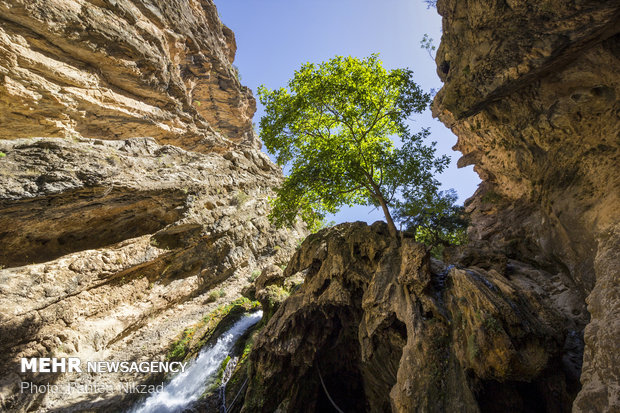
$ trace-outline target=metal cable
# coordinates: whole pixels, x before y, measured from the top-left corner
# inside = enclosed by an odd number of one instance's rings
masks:
[[[235,397],[231,403],[228,407],[224,406],[224,413],[228,413],[236,401],[241,392],[247,383],[249,377],[246,377],[246,379],[239,390]]]
[[[328,399],[336,410],[340,413],[344,413],[335,403],[328,392],[328,391],[324,382],[317,362],[317,369],[322,386]]]

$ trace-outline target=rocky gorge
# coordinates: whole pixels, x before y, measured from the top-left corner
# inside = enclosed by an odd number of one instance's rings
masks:
[[[23,357],[78,357],[83,360],[163,360],[181,332],[216,309],[238,298],[252,272],[272,264],[284,265],[305,229],[273,229],[267,220],[268,198],[283,175],[261,150],[250,120],[256,107],[251,92],[240,84],[232,64],[236,48],[233,33],[220,22],[213,3],[200,1],[42,2],[10,1],[0,3],[0,130],[0,218],[2,229],[0,236],[0,371],[0,407],[7,411],[110,411],[126,404],[127,394],[117,391],[94,396],[88,393],[22,394],[18,385],[23,381],[45,384],[142,382],[154,379],[145,374],[20,374],[19,360]]]
[[[182,336],[188,344],[180,358],[185,359],[216,330],[214,315],[243,294],[262,303],[264,321],[241,343],[239,360],[224,391],[225,400],[236,400],[233,412],[327,412],[337,407],[346,412],[620,412],[620,286],[618,272],[620,244],[620,187],[618,151],[620,144],[620,7],[616,1],[572,0],[527,1],[437,0],[437,11],[443,16],[443,35],[435,62],[444,85],[433,101],[433,113],[457,135],[461,166],[472,164],[484,182],[465,205],[471,216],[468,244],[445,251],[442,262],[429,256],[427,249],[402,233],[398,241],[390,237],[385,224],[345,223],[308,236],[305,228],[276,229],[268,222],[269,199],[283,175],[261,150],[251,123],[256,104],[249,89],[241,85],[232,64],[236,48],[233,32],[221,23],[211,0],[56,0],[52,1],[0,0],[0,372],[0,409],[18,412],[120,411],[128,407],[132,397],[121,393],[24,394],[19,391],[20,381],[64,383],[150,382],[160,378],[134,374],[118,375],[19,373],[21,357],[78,357],[85,360],[165,360]],[[215,411],[222,394],[210,393],[192,408],[196,411]]]

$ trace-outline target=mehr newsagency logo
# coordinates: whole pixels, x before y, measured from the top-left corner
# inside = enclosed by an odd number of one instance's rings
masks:
[[[44,357],[40,358],[21,358],[21,373],[101,373],[105,374],[116,373],[140,373],[144,374],[157,373],[170,373],[185,372],[188,362],[166,361],[88,361],[84,364],[81,359],[75,357],[61,358],[53,358]],[[86,384],[75,381],[69,382],[63,385],[50,383],[44,384],[22,381],[20,387],[20,393],[58,393],[62,392],[71,393],[77,392],[84,393],[109,393],[117,391],[128,393],[158,393],[163,391],[163,383],[147,385],[125,382],[118,383],[116,387],[109,383],[90,383]]]

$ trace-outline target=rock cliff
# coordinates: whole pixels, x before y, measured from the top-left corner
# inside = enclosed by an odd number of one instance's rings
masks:
[[[255,110],[255,101],[249,89],[241,85],[232,66],[236,45],[232,31],[220,22],[213,2],[209,0],[60,0],[35,2],[28,0],[2,0],[0,6],[0,120],[3,126],[0,135],[2,139],[38,137],[83,137],[109,140],[146,136],[156,138],[160,144],[172,144],[186,149],[208,151],[215,147],[228,147],[226,140],[258,145],[252,129],[251,119]]]
[[[239,83],[234,66],[235,43],[233,33],[220,22],[212,1],[141,0],[99,1],[66,0],[41,2],[2,0],[0,7],[0,266],[0,411],[111,411],[126,403],[127,394],[117,391],[98,395],[91,392],[19,393],[20,381],[63,386],[73,382],[81,386],[150,380],[145,374],[20,374],[20,357],[78,357],[85,361],[163,359],[180,333],[220,306],[238,298],[252,272],[287,261],[304,229],[274,230],[267,221],[268,198],[283,175],[260,149],[250,121],[256,106],[250,91]]]
[[[330,399],[343,411],[446,412],[508,411],[513,412],[568,412],[578,390],[582,346],[579,332],[585,323],[582,300],[578,291],[568,288],[570,282],[531,265],[513,260],[508,261],[509,274],[479,267],[459,268],[429,258],[425,247],[406,238],[399,243],[391,239],[384,223],[378,222],[369,227],[366,223],[343,224],[309,236],[292,258],[284,274],[286,278],[304,277],[304,285],[286,300],[256,337],[250,359],[243,412],[262,412],[333,411]]]
[[[620,102],[620,7],[616,1],[582,1],[565,0],[540,2],[518,1],[494,2],[472,1],[439,1],[437,7],[444,20],[444,32],[437,56],[438,72],[445,84],[434,101],[434,113],[460,137],[455,148],[463,153],[459,165],[474,165],[484,182],[469,204],[474,223],[471,234],[477,252],[466,253],[465,261],[480,260],[480,250],[493,250],[509,257],[531,263],[557,276],[570,278],[573,290],[583,293],[591,319],[585,330],[585,348],[581,390],[575,403],[574,411],[614,411],[620,409],[620,359],[614,349],[620,341],[620,288],[618,267],[620,246],[620,164],[619,160]]]
[[[438,74],[445,83],[433,102],[433,113],[458,135],[459,166],[473,165],[483,181],[475,195],[465,203],[472,220],[468,246],[444,254],[445,264],[428,260],[419,246],[404,238],[401,244],[390,242],[380,224],[340,226],[305,240],[284,274],[306,277],[302,288],[285,301],[257,337],[249,366],[249,382],[243,411],[331,411],[335,402],[343,411],[612,412],[620,410],[620,361],[616,350],[620,337],[620,286],[618,269],[620,245],[620,167],[618,154],[620,122],[620,7],[617,1],[478,1],[439,0],[436,7],[443,18],[443,34],[437,57]]]

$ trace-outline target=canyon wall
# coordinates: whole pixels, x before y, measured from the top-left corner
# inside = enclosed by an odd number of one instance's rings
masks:
[[[443,17],[444,31],[437,56],[438,74],[446,84],[434,100],[434,113],[459,136],[456,149],[462,152],[461,166],[472,164],[484,181],[469,205],[474,224],[471,233],[476,250],[465,261],[479,259],[480,251],[487,246],[512,258],[532,263],[558,276],[571,278],[573,289],[584,295],[590,320],[585,330],[585,348],[581,390],[573,411],[613,411],[620,408],[620,360],[615,349],[620,341],[620,288],[618,267],[620,246],[620,163],[619,159],[620,129],[620,7],[616,1],[565,1],[517,1],[438,1],[437,8]]]
[[[125,393],[23,394],[19,382],[87,385],[150,380],[146,375],[20,374],[20,357],[78,357],[84,360],[163,360],[184,329],[197,324],[220,305],[235,300],[263,268],[254,288],[268,315],[227,390],[242,411],[328,411],[334,402],[346,411],[611,412],[620,409],[618,256],[620,249],[619,117],[620,9],[616,1],[572,0],[438,0],[444,28],[436,63],[444,85],[433,103],[434,114],[457,134],[461,166],[472,164],[484,182],[466,205],[472,219],[468,245],[446,252],[443,263],[429,258],[424,247],[405,237],[392,241],[384,224],[344,224],[308,237],[294,254],[296,240],[306,234],[302,227],[274,230],[267,221],[268,199],[283,175],[260,150],[251,121],[256,106],[249,90],[240,84],[233,66],[235,42],[210,0],[0,0],[0,372],[0,409],[11,411],[111,411],[131,402]],[[290,262],[282,276],[277,267]]]
[[[618,266],[620,246],[620,99],[620,7],[617,1],[560,0],[538,1],[438,0],[436,9],[443,17],[443,36],[436,58],[438,73],[445,84],[433,101],[433,113],[458,136],[459,166],[472,165],[483,181],[475,195],[465,203],[472,220],[468,245],[444,253],[445,264],[427,259],[422,248],[406,238],[391,243],[380,223],[342,225],[309,237],[291,261],[284,275],[306,278],[303,287],[284,302],[257,337],[250,361],[244,411],[330,411],[336,405],[344,411],[461,412],[614,412],[620,410],[620,361],[617,350],[620,339],[620,287]]]
[[[256,104],[249,90],[240,84],[232,63],[236,47],[233,33],[220,22],[212,1],[128,0],[112,1],[61,0],[55,1],[1,0],[0,5],[0,282],[0,411],[111,411],[126,403],[130,395],[117,391],[101,395],[85,392],[34,394],[20,393],[19,382],[28,381],[41,384],[116,385],[121,382],[143,382],[152,378],[143,374],[20,374],[20,357],[78,357],[82,360],[163,360],[180,333],[214,309],[237,298],[253,272],[270,265],[286,263],[304,229],[273,229],[267,220],[268,198],[283,176],[262,152],[251,122]]]

